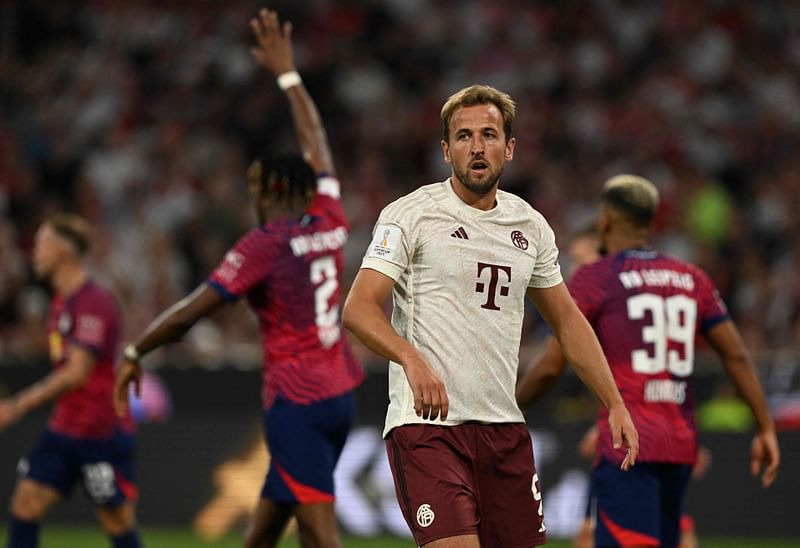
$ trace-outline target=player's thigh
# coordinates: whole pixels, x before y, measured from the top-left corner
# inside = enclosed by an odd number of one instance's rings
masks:
[[[526,425],[522,423],[480,424],[471,425],[475,432],[478,457],[476,463],[479,494],[478,500],[480,517],[479,534],[482,545],[512,548],[540,545],[546,542],[546,531],[539,479],[535,467],[532,441]]]
[[[446,538],[478,534],[479,514],[476,494],[478,489],[473,467],[476,457],[473,442],[466,438],[464,425],[449,427],[422,424],[401,426],[392,430],[386,438],[387,453],[394,481],[398,502],[404,517],[418,545],[423,545]]]
[[[17,483],[11,499],[11,512],[14,517],[23,521],[36,522],[40,521],[51,507],[61,498],[60,492],[48,485],[42,484],[32,479],[22,478]]]
[[[138,498],[138,490],[133,473],[134,469],[134,458],[135,442],[132,434],[117,432],[109,440],[95,441],[86,441],[80,445],[80,450],[76,459],[81,474],[83,486],[86,493],[95,506],[112,510],[130,503],[135,503]]]
[[[337,548],[341,546],[333,503],[321,503],[317,504],[302,504],[295,507],[294,512],[297,519],[299,534],[303,546],[313,546],[323,548]]]
[[[19,480],[12,498],[12,511],[17,518],[33,521],[41,519],[55,501],[67,495],[76,481],[78,474],[72,465],[74,449],[72,439],[45,430],[39,437],[33,447],[25,457],[21,459],[18,465]]]
[[[119,536],[132,530],[136,527],[135,504],[131,501],[127,501],[115,506],[100,506],[96,507],[96,513],[98,521],[105,532],[111,536]]]
[[[334,471],[352,421],[352,393],[347,395],[307,405],[301,405],[279,399],[264,413],[264,425],[267,444],[271,457],[270,467],[261,497],[285,504],[306,504],[331,503],[334,499]]]
[[[595,537],[596,548],[623,546],[658,546],[661,532],[660,483],[657,465],[638,462],[636,466],[626,472],[603,459],[594,469],[592,479],[597,499],[597,511]]]
[[[424,545],[423,548],[480,548],[481,544],[477,535],[461,535],[461,536],[445,538],[433,541]]]

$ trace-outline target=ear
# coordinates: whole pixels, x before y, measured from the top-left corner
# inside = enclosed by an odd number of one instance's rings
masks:
[[[444,161],[448,164],[452,163],[449,149],[449,145],[447,141],[443,140],[441,140],[441,144],[442,148]]]
[[[515,141],[516,143],[514,136],[507,141],[505,151],[505,160],[510,162],[513,158],[513,156],[515,145]]]
[[[600,209],[596,222],[597,230],[601,236],[607,232],[610,226],[610,215],[607,208],[604,204]]]

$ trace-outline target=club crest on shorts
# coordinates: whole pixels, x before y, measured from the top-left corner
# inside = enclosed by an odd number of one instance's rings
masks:
[[[421,527],[425,528],[431,525],[435,518],[435,514],[431,508],[429,504],[421,504],[416,513],[416,518],[418,523]]]

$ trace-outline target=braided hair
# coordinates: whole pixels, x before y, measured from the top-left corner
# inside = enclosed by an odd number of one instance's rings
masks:
[[[299,153],[292,151],[275,151],[269,150],[253,161],[247,171],[248,182],[258,188],[258,198],[268,197],[275,201],[289,205],[298,201],[308,201],[313,197],[316,189],[316,176],[312,168]]]

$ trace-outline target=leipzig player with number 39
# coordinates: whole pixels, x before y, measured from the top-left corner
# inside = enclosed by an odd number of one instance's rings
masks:
[[[682,503],[698,447],[690,380],[693,373],[695,336],[701,333],[722,358],[725,369],[754,414],[759,429],[752,443],[751,473],[756,476],[765,465],[761,483],[767,487],[775,480],[780,460],[776,434],[755,369],[736,328],[708,275],[697,267],[647,247],[659,199],[656,187],[648,180],[634,175],[618,175],[605,182],[598,225],[605,257],[578,270],[570,282],[570,293],[596,332],[624,400],[637,427],[640,439],[639,463],[629,474],[618,473],[618,454],[609,446],[606,409],[600,408],[598,457],[593,474],[597,503],[595,546],[678,546]],[[516,388],[519,406],[527,405],[545,389],[566,359],[552,343],[543,357],[526,374]]]
[[[342,333],[339,319],[340,277],[349,224],[339,199],[340,185],[335,177],[327,137],[316,108],[294,67],[290,23],[279,24],[277,13],[264,9],[250,23],[259,46],[251,50],[257,62],[277,77],[277,83],[287,96],[296,132],[303,154],[288,152],[268,153],[253,162],[247,173],[249,189],[261,223],[237,242],[205,283],[161,315],[124,351],[124,361],[115,386],[115,403],[120,413],[128,406],[128,385],[132,382],[138,391],[141,369],[138,362],[143,355],[168,342],[176,340],[198,320],[219,308],[222,304],[245,296],[259,321],[262,342],[264,423],[271,462],[260,501],[247,536],[246,547],[276,546],[290,516],[296,516],[303,546],[340,547],[333,505],[333,471],[354,418],[354,390],[364,377]]]

